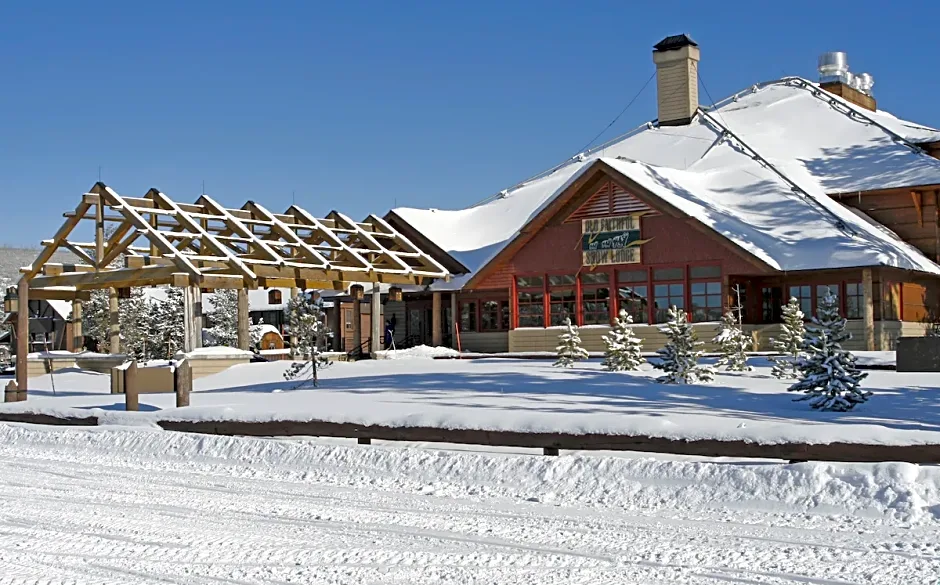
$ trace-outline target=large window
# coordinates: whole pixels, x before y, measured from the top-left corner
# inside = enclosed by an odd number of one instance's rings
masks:
[[[864,297],[863,292],[863,287],[861,283],[846,283],[846,317],[850,319],[856,319],[863,318]]]
[[[519,327],[545,327],[544,298],[544,277],[536,277],[518,277],[516,282],[517,286],[517,299],[519,314]]]
[[[586,325],[593,324],[606,324],[610,322],[610,287],[609,282],[611,274],[604,272],[589,272],[581,274],[582,302],[583,319],[582,324]]]
[[[480,307],[480,331],[499,331],[508,330],[510,318],[509,305],[507,301],[499,300],[490,300],[486,301],[482,301]]]
[[[722,289],[721,282],[717,281],[711,282],[693,282],[690,284],[692,315],[692,322],[715,321],[720,321],[722,316]]]
[[[816,285],[816,306],[818,307],[829,292],[836,298],[838,310],[841,314],[841,307],[838,301],[839,301],[840,285],[836,284],[830,285]]]
[[[644,324],[649,323],[649,294],[647,269],[627,270],[619,271],[617,275],[618,281],[618,292],[619,308],[626,311],[632,318],[634,322]]]
[[[763,287],[761,290],[761,305],[762,313],[761,315],[763,323],[776,323],[781,321],[782,317],[782,312],[781,308],[782,300],[782,289],[779,287]]]
[[[799,303],[801,310],[807,318],[812,315],[812,299],[811,295],[812,287],[808,285],[795,285],[789,287],[789,296],[787,300],[789,301],[789,298],[796,298]]]
[[[460,310],[460,328],[461,332],[473,332],[477,331],[477,307],[476,302],[471,301],[461,303]]]
[[[565,321],[570,318],[572,322],[576,322],[576,304],[577,300],[575,292],[575,287],[576,277],[573,275],[556,275],[548,277],[549,286],[550,318],[550,322],[551,326],[555,326],[564,325]]]
[[[654,289],[655,323],[662,323],[669,320],[668,310],[674,306],[680,309],[685,309],[685,299],[684,268],[653,268]],[[661,282],[672,280],[679,282]]]

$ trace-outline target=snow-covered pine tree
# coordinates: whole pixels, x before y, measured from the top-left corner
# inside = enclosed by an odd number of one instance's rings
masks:
[[[867,400],[872,393],[860,389],[860,383],[868,374],[859,371],[855,363],[856,359],[854,355],[840,346],[842,342],[851,339],[851,334],[845,330],[846,320],[839,315],[838,299],[828,292],[826,297],[819,302],[817,313],[807,325],[803,347],[805,354],[796,361],[801,379],[790,387],[789,391],[806,393],[796,401],[808,400],[811,408],[832,411],[846,411]]]
[[[152,357],[153,348],[151,344],[151,328],[153,316],[149,301],[142,288],[132,288],[130,297],[119,301],[120,336],[123,353],[134,359],[141,361],[147,360]]]
[[[211,326],[206,330],[213,346],[237,347],[238,311],[238,292],[234,289],[218,289],[213,293],[212,302],[212,309],[207,314]]]
[[[632,328],[633,320],[626,310],[621,310],[610,332],[603,337],[606,346],[605,357],[602,365],[609,371],[615,371],[636,370],[644,360],[641,354],[641,340],[634,335]]]
[[[553,365],[557,367],[573,367],[574,363],[578,361],[589,357],[589,353],[581,347],[581,340],[577,326],[572,323],[570,318],[566,318],[564,325],[566,326],[565,332],[558,336],[559,344],[556,348],[557,358]]]
[[[747,351],[751,346],[751,340],[744,331],[733,308],[723,315],[719,332],[713,340],[719,347],[720,357],[716,365],[725,367],[729,371],[748,371],[752,369],[747,363]]]
[[[110,349],[109,342],[110,317],[109,310],[109,294],[107,289],[99,289],[90,291],[90,300],[82,302],[82,317],[83,335],[94,340],[98,352],[108,353]]]
[[[153,308],[154,318],[152,322],[151,336],[155,348],[153,356],[164,359],[170,359],[183,348],[184,334],[183,326],[184,306],[183,292],[180,288],[170,287],[166,289],[166,300],[155,302]]]
[[[669,321],[658,328],[669,338],[666,346],[657,352],[662,361],[655,366],[667,373],[656,380],[661,383],[674,384],[682,383],[709,382],[713,379],[714,371],[710,366],[697,363],[703,353],[700,348],[704,344],[697,340],[697,336],[691,324],[687,319],[685,311],[674,306],[669,309]]]
[[[778,338],[771,338],[771,348],[784,355],[770,358],[774,364],[771,372],[774,377],[781,379],[792,379],[797,377],[797,362],[801,356],[805,331],[804,322],[805,316],[801,310],[799,302],[795,297],[791,297],[786,305],[782,307],[783,319],[781,334]]]
[[[263,334],[263,329],[264,322],[263,318],[259,318],[258,324],[249,325],[249,332],[250,344],[251,348],[256,348],[261,341]]]
[[[307,293],[303,292],[290,300],[285,310],[287,314],[291,333],[296,342],[296,346],[291,348],[294,359],[303,361],[295,361],[284,374],[285,379],[294,380],[306,375],[308,370],[315,387],[318,383],[317,370],[330,364],[322,354],[321,349],[333,335],[325,323],[325,316],[322,305],[322,299],[314,299]]]

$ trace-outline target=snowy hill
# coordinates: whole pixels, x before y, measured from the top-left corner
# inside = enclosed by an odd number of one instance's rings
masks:
[[[6,288],[15,284],[19,277],[19,269],[32,263],[41,251],[37,248],[26,248],[0,247],[0,291],[5,291]],[[76,257],[67,251],[57,251],[50,262],[73,263],[77,262]]]

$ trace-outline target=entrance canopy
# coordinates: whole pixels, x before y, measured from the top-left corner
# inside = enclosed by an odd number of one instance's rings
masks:
[[[194,204],[178,203],[154,188],[139,198],[122,196],[100,181],[82,199],[74,211],[65,214],[66,221],[51,240],[42,241],[44,248],[32,265],[21,269],[33,298],[61,298],[70,294],[80,297],[83,290],[160,285],[193,286],[210,289],[227,288],[292,287],[307,289],[345,290],[351,281],[419,285],[450,277],[445,268],[375,214],[358,223],[335,210],[320,220],[296,205],[281,213],[274,213],[251,200],[239,209],[227,209],[204,194]],[[82,221],[95,224],[94,242],[78,242],[69,237]],[[74,264],[50,263],[53,253],[62,248],[70,250],[80,261]]]

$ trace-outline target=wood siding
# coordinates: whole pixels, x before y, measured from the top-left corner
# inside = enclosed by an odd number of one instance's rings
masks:
[[[633,195],[629,193],[622,187],[612,181],[606,181],[596,192],[573,213],[563,221],[579,223],[581,219],[631,214],[636,212],[651,211],[650,207]]]
[[[903,240],[916,247],[930,259],[940,259],[940,210],[937,205],[937,191],[933,190],[912,193],[909,189],[876,194],[843,195],[835,197],[843,204],[861,211],[898,234]]]

